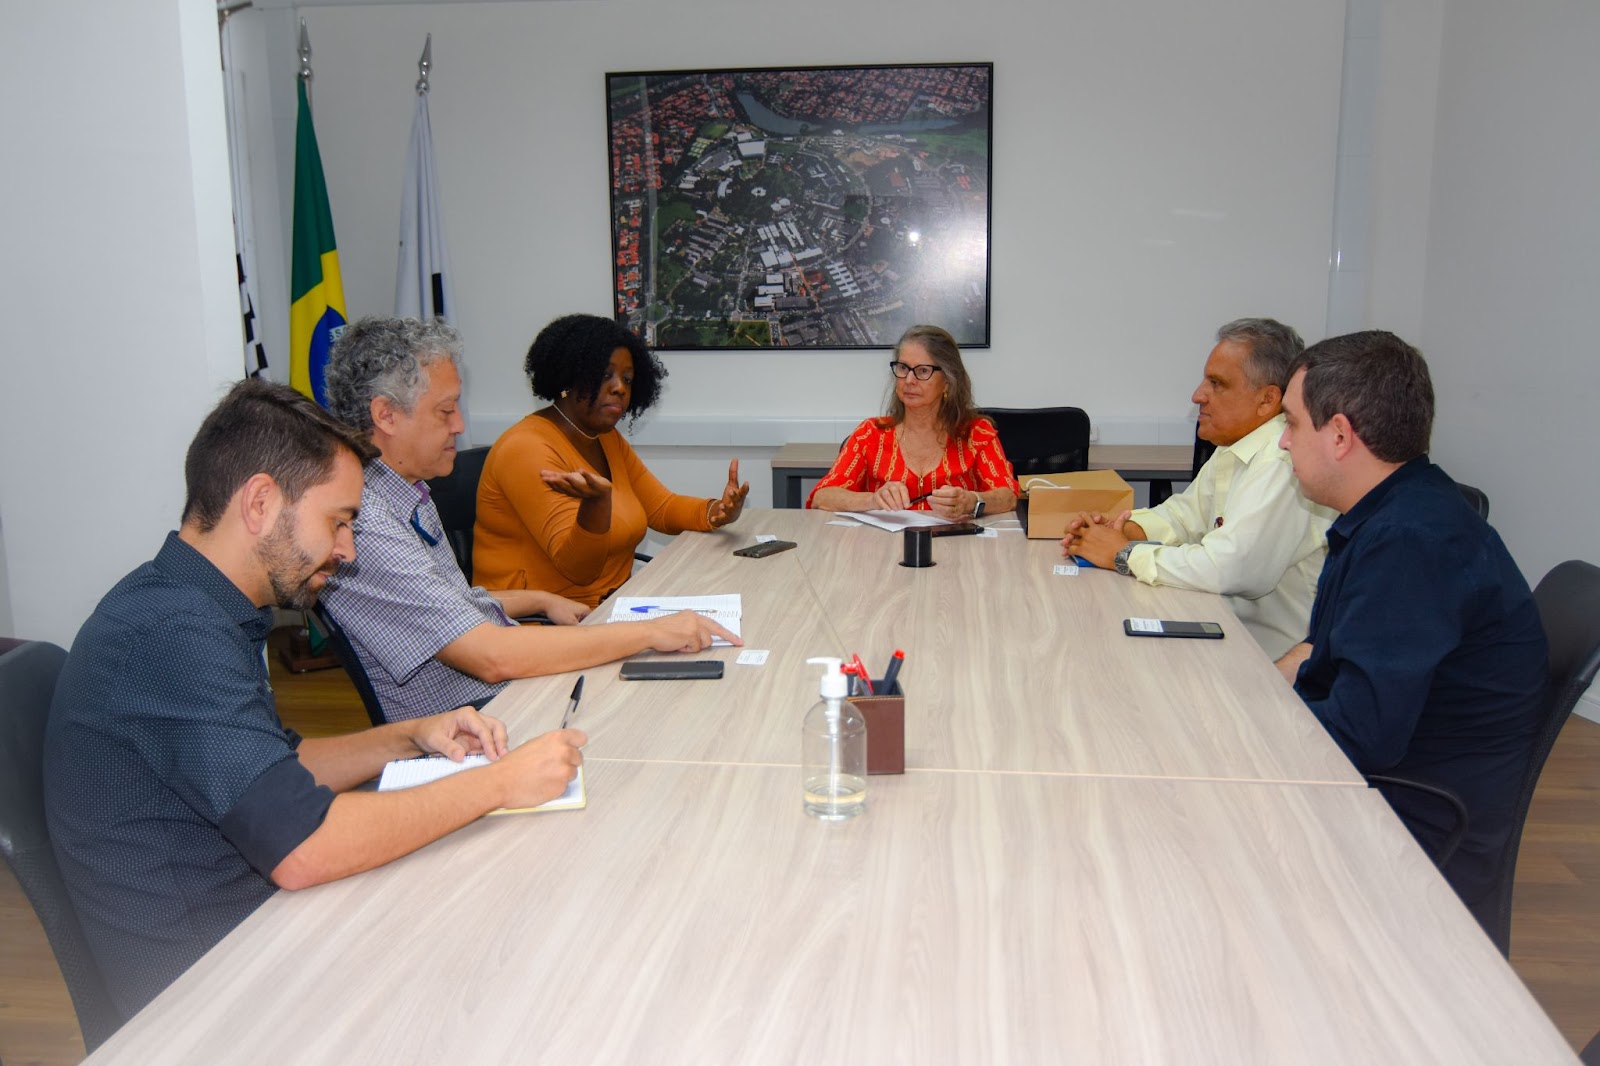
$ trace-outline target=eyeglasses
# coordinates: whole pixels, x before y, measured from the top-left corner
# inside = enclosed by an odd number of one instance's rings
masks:
[[[934,364],[928,364],[914,367],[899,361],[891,361],[889,365],[895,377],[903,379],[910,375],[914,375],[919,381],[928,381],[935,372],[943,373],[942,368]]]

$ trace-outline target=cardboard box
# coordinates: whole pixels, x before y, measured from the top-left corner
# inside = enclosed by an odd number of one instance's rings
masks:
[[[1028,502],[1027,535],[1028,539],[1059,539],[1064,535],[1067,522],[1081,512],[1098,512],[1113,516],[1134,506],[1134,489],[1113,470],[1093,470],[1044,475],[1030,475],[1020,480]]]

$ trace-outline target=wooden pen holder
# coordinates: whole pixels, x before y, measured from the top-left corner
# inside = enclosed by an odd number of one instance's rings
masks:
[[[848,697],[849,701],[862,713],[867,727],[867,770],[869,775],[904,774],[905,730],[905,694],[897,679],[893,685],[886,688],[881,680],[874,680],[872,684],[874,695]]]

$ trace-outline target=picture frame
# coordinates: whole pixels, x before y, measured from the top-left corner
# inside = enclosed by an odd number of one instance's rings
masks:
[[[964,349],[990,345],[989,310],[993,63],[976,62],[607,73],[606,81],[615,318],[659,350],[889,348],[911,324],[930,323],[947,328]]]

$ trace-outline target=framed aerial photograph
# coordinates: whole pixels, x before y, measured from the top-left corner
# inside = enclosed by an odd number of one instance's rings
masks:
[[[963,347],[988,346],[992,63],[607,73],[615,315],[657,349],[884,348],[914,323],[946,327]]]

